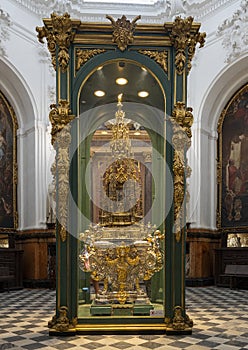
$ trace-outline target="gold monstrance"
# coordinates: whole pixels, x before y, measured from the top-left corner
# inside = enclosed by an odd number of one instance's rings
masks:
[[[100,215],[100,223],[96,225],[90,225],[89,229],[79,235],[84,246],[79,258],[79,265],[82,270],[91,274],[91,278],[102,286],[92,301],[90,310],[92,315],[128,315],[149,315],[153,307],[145,289],[140,286],[142,282],[149,281],[154,274],[162,269],[164,257],[163,251],[160,246],[160,242],[164,237],[157,228],[149,223],[145,225],[140,219],[142,215],[141,206],[141,198],[136,198],[137,187],[140,191],[141,181],[140,170],[131,153],[131,141],[129,137],[129,127],[125,117],[125,113],[122,108],[122,93],[118,97],[117,110],[115,114],[115,121],[112,126],[112,138],[110,144],[112,155],[112,162],[105,172],[103,178],[103,184],[104,190],[111,203],[110,207],[104,206]],[[135,200],[135,205],[129,208],[130,202]]]

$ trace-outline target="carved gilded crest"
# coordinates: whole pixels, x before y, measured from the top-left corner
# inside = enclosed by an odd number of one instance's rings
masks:
[[[131,22],[125,18],[127,17],[124,15],[119,19],[116,22],[113,17],[107,14],[106,18],[107,18],[111,21],[113,30],[113,36],[112,41],[117,44],[118,48],[122,51],[126,50],[127,46],[133,42],[133,34],[136,26],[136,22],[142,17],[140,15],[135,17],[132,22]]]

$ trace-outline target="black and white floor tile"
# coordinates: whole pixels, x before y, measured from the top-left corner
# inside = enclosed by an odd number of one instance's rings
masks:
[[[32,290],[24,289],[20,291],[0,292],[0,350],[13,349],[11,350],[23,349],[27,350],[48,349],[74,350],[79,349],[92,350],[96,349],[107,350],[122,350],[126,349],[135,350],[149,349],[166,350],[174,350],[178,349],[195,350],[217,349],[222,350],[243,350],[248,349],[248,290],[231,290],[227,288],[206,287],[202,288],[190,288],[186,289],[188,315],[194,320],[193,335],[181,336],[151,335],[109,335],[105,336],[99,335],[84,336],[80,335],[66,337],[48,336],[47,323],[54,314],[55,300],[55,291],[49,290]]]

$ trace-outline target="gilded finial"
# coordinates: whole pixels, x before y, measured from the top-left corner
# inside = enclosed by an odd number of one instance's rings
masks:
[[[122,100],[123,93],[122,93],[118,95],[118,104],[121,104]]]

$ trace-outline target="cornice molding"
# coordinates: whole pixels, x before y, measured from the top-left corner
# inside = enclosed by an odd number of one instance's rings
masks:
[[[229,63],[235,60],[240,57],[245,53],[247,53],[248,49],[248,38],[247,34],[248,30],[248,0],[242,0],[239,9],[233,14],[231,18],[225,19],[223,23],[218,27],[217,35],[222,38],[222,45],[227,52],[226,60],[225,61]]]
[[[211,15],[216,11],[234,2],[236,0],[158,0],[148,4],[142,4],[133,2],[130,0],[130,3],[123,3],[121,7],[119,3],[95,2],[76,0],[72,1],[50,0],[13,0],[13,1],[42,18],[49,17],[51,12],[55,12],[61,14],[66,12],[70,13],[71,18],[76,18],[86,22],[106,22],[105,13],[116,16],[121,16],[124,8],[125,8],[125,14],[132,16],[139,14],[142,14],[141,22],[155,24],[160,23],[165,21],[169,21],[176,16],[180,15],[185,16],[191,15],[196,20],[203,20],[205,16]]]

